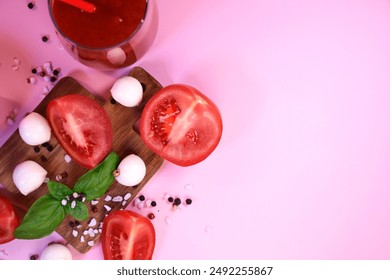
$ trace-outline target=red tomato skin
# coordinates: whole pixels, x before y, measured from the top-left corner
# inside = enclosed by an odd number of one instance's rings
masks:
[[[0,244],[3,244],[11,241],[15,239],[13,233],[15,229],[19,226],[20,222],[20,221],[10,201],[4,196],[0,195]]]
[[[104,159],[111,150],[113,134],[111,121],[107,113],[102,106],[89,97],[76,94],[71,94],[59,97],[49,102],[46,111],[47,118],[53,133],[59,143],[62,147],[76,163],[85,168],[92,169]],[[93,143],[88,147],[93,151],[88,155],[84,154],[75,146],[70,144],[69,138],[68,140],[61,131],[63,127],[63,119],[68,113],[73,114],[77,117],[77,120],[82,120],[88,130],[88,134],[84,131],[85,139],[90,140],[88,143]]]
[[[153,255],[156,240],[154,227],[150,220],[139,214],[129,210],[117,210],[110,213],[103,221],[102,236],[102,246],[104,258],[106,260],[151,260]],[[131,239],[133,243],[129,243]]]
[[[223,125],[221,115],[216,105],[207,97],[194,87],[182,84],[174,84],[163,88],[156,93],[146,104],[141,116],[140,125],[140,134],[143,141],[151,150],[163,158],[179,166],[188,166],[196,164],[204,160],[213,152],[220,142],[222,135]],[[162,103],[164,99],[169,99],[171,98],[175,99],[181,111],[176,117],[175,121],[180,120],[181,116],[185,116],[185,110],[190,107],[192,111],[191,115],[186,117],[186,121],[191,120],[191,125],[183,128],[188,129],[186,136],[192,133],[191,131],[196,131],[197,142],[189,141],[186,137],[182,137],[182,142],[179,138],[165,144],[158,139],[152,131],[152,126],[151,121],[153,113],[158,105]],[[175,138],[173,131],[171,137]]]

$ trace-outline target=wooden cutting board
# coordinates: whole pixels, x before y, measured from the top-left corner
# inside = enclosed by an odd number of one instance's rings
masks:
[[[90,203],[86,203],[90,213],[88,220],[72,227],[75,220],[68,214],[63,223],[57,228],[57,232],[70,244],[81,253],[85,253],[99,241],[101,224],[106,215],[116,209],[124,209],[141,190],[162,164],[163,160],[144,145],[135,127],[136,122],[140,117],[146,102],[162,87],[153,77],[140,67],[135,67],[129,74],[137,79],[142,83],[144,90],[143,101],[138,107],[128,108],[109,100],[105,102],[98,100],[93,96],[74,79],[70,77],[65,77],[58,81],[54,88],[37,107],[34,111],[45,116],[45,111],[48,103],[57,97],[75,93],[91,97],[101,104],[110,117],[113,127],[113,142],[112,149],[122,158],[133,153],[141,157],[145,162],[147,169],[145,179],[137,187],[125,187],[115,181],[106,194],[101,197],[95,206]],[[9,196],[14,204],[27,210],[35,200],[41,196],[48,193],[47,184],[42,184],[40,188],[26,196],[22,195],[13,183],[12,174],[16,165],[26,160],[31,160],[35,161],[48,171],[48,177],[54,181],[59,174],[65,172],[69,175],[61,182],[72,188],[78,178],[88,170],[81,167],[72,161],[68,163],[64,158],[66,154],[53,135],[49,142],[53,150],[40,146],[37,152],[34,147],[27,145],[21,138],[17,130],[0,149],[0,182],[13,195]]]

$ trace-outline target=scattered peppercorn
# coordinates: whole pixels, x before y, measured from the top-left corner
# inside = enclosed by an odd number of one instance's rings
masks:
[[[60,69],[58,68],[54,70],[53,71],[53,75],[58,76],[60,72]]]
[[[151,204],[152,207],[156,207],[157,205],[156,201],[152,201]]]
[[[35,6],[35,5],[34,1],[32,1],[27,4],[27,5],[29,9],[33,9]]]
[[[69,223],[68,223],[71,228],[74,228],[75,226],[75,222],[73,221],[69,221]]]
[[[38,146],[34,146],[34,152],[39,153],[40,152],[40,148]]]
[[[80,226],[80,222],[76,220],[75,223],[76,227],[79,226]]]
[[[42,147],[46,147],[50,144],[47,142],[46,142],[42,144]]]
[[[50,78],[50,82],[55,82],[57,79],[57,77],[55,76],[51,76]]]
[[[32,68],[31,72],[34,74],[38,73],[37,72],[37,69],[36,68]]]
[[[47,162],[47,159],[43,154],[40,159],[41,159],[42,162]]]
[[[156,217],[155,216],[153,213],[149,213],[148,216],[149,219],[152,220]]]
[[[48,152],[49,151],[50,152],[54,150],[52,149],[54,149],[52,145],[49,144],[46,148]]]
[[[38,254],[35,254],[30,256],[30,260],[38,260],[39,256]]]
[[[187,200],[186,198],[186,203],[187,205],[191,205],[192,203],[192,199],[188,198]]]
[[[41,38],[43,42],[48,42],[49,39],[48,36],[44,35],[45,36],[41,36],[43,37]]]
[[[145,199],[145,197],[146,196],[143,195],[139,196],[139,200],[142,201],[146,200]]]
[[[115,99],[113,98],[111,98],[110,103],[114,105],[117,103]]]
[[[181,204],[181,199],[179,198],[175,198],[174,202],[173,203],[174,206],[177,206]]]
[[[98,209],[96,205],[92,205],[91,208],[91,210],[93,213],[97,213],[98,211]]]
[[[168,200],[171,204],[174,200],[173,197],[169,197]]]

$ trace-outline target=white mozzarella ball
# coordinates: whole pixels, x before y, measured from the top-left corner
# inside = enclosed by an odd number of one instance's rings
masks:
[[[47,172],[44,168],[34,161],[29,160],[21,163],[16,166],[13,172],[13,181],[18,189],[23,195],[27,195],[33,191],[39,188],[45,180]]]
[[[117,170],[119,175],[115,179],[121,184],[125,186],[129,186],[131,187],[137,185],[142,181],[146,174],[146,166],[143,160],[139,156],[132,154],[124,158],[119,164]]]
[[[126,54],[124,50],[119,47],[117,47],[107,52],[107,59],[114,65],[122,65],[126,60]]]
[[[19,133],[24,142],[30,145],[39,145],[44,143],[50,140],[51,135],[51,131],[50,126],[47,120],[42,116],[36,112],[32,112],[25,117],[20,123],[19,128]]]
[[[40,257],[40,260],[72,260],[72,255],[69,249],[65,246],[61,244],[53,244],[45,248]]]
[[[141,103],[143,95],[143,89],[141,83],[136,79],[132,77],[128,76],[124,76],[115,81],[114,85],[112,86],[111,91],[112,96],[116,101],[124,106],[129,107],[133,107],[138,105]]]

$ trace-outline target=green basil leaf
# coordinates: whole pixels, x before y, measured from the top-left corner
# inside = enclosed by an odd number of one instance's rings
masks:
[[[64,219],[66,215],[65,211],[60,201],[54,198],[49,194],[41,197],[35,201],[29,209],[24,218],[21,224],[15,229],[14,234],[15,238],[22,239],[36,239],[41,238],[50,234],[59,226]]]
[[[69,187],[64,184],[58,182],[52,181],[50,181],[46,184],[48,184],[48,188],[49,192],[55,199],[60,200],[61,200],[73,194],[73,192]]]
[[[88,217],[88,209],[86,205],[80,201],[74,200],[75,204],[75,208],[71,208],[71,202],[69,200],[65,207],[65,211],[70,215],[74,217],[76,220],[83,221],[87,219]]]
[[[103,162],[98,165],[93,169],[89,171],[79,178],[74,187],[73,191],[80,193],[84,193],[86,196],[86,201],[89,201],[98,198],[104,194],[108,189],[111,185],[115,179],[112,173],[117,168],[119,161],[119,156],[115,152],[111,152],[105,159]]]

